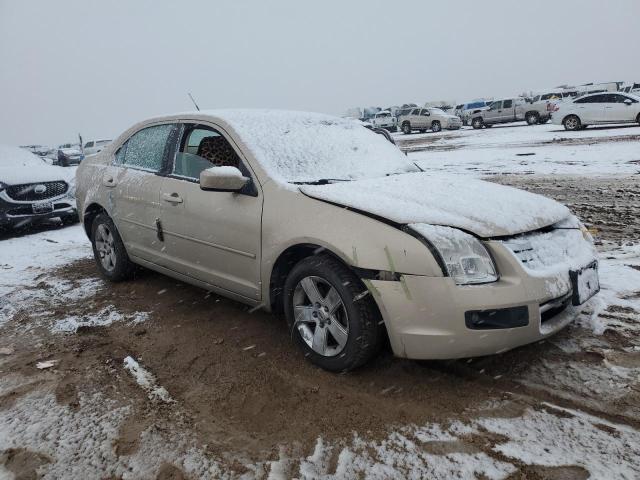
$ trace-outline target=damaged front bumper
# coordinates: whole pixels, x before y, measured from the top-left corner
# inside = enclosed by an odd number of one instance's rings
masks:
[[[416,359],[448,359],[481,356],[499,353],[546,338],[567,326],[580,313],[580,308],[572,304],[573,293],[571,284],[563,280],[569,279],[569,271],[559,275],[549,271],[537,276],[526,270],[521,261],[501,242],[487,242],[500,274],[499,281],[480,285],[456,285],[452,278],[411,275],[402,275],[400,281],[368,280],[368,284],[382,314],[394,354],[401,357]]]

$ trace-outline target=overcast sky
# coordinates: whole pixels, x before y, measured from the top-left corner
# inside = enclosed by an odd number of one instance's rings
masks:
[[[41,143],[54,144],[75,140],[79,131],[85,139],[114,137],[131,124],[152,115],[193,109],[186,92],[191,91],[202,108],[235,107],[261,107],[318,111],[339,114],[354,106],[380,106],[445,99],[463,101],[485,96],[509,95],[564,84],[607,81],[640,81],[640,0],[513,1],[436,1],[317,0],[236,0],[180,1],[0,0],[0,143],[13,144]]]

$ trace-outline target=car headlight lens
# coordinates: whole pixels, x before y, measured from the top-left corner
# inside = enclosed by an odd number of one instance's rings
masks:
[[[67,182],[69,186],[69,188],[67,192],[67,196],[73,198],[75,198],[76,190],[76,186],[75,177]]]
[[[458,285],[464,285],[494,282],[498,280],[497,272],[493,260],[482,243],[475,237],[455,228],[422,224],[414,224],[409,227],[417,232],[430,242],[440,255],[448,273]]]

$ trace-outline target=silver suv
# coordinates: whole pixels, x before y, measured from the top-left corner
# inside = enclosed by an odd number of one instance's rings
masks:
[[[437,133],[443,129],[460,129],[462,126],[462,122],[459,117],[448,113],[438,108],[430,108],[414,108],[408,113],[403,115],[398,118],[398,122],[404,134],[410,134],[413,130],[417,130],[423,133],[429,130]]]

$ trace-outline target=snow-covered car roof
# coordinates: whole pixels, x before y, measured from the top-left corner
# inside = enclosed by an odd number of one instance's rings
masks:
[[[187,120],[209,117],[211,121],[235,132],[241,141],[250,151],[270,178],[281,184],[316,181],[322,179],[356,179],[380,177],[385,175],[418,171],[417,167],[394,145],[383,137],[365,128],[360,121],[316,113],[276,110],[229,109],[188,112],[154,118],[133,127],[125,135],[131,134],[133,130],[149,123],[171,120]],[[121,139],[113,144],[116,149]]]

